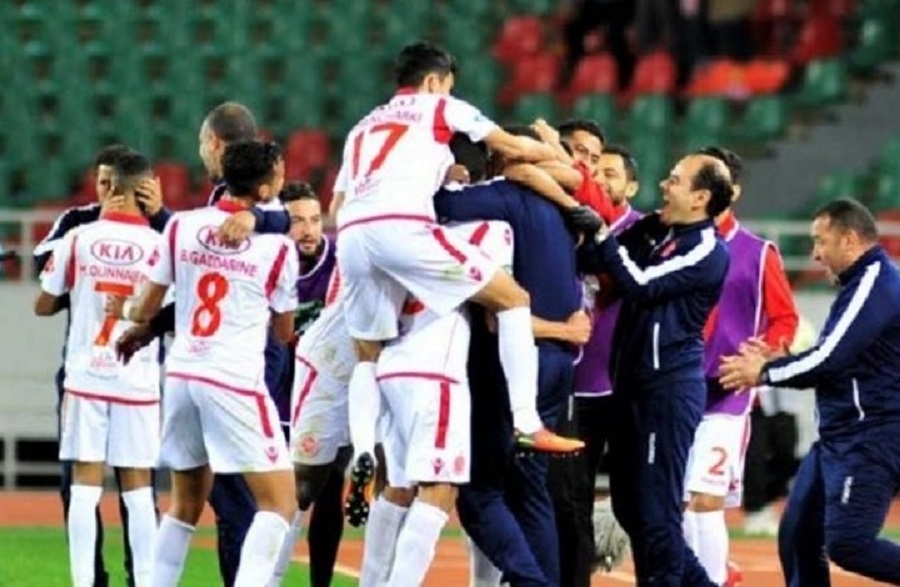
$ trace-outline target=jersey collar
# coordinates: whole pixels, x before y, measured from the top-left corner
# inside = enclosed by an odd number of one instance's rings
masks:
[[[140,225],[145,226],[149,226],[149,221],[143,216],[138,214],[118,211],[109,211],[100,216],[101,219],[106,220],[128,224]]]

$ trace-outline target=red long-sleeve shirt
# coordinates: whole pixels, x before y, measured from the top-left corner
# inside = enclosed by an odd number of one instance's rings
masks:
[[[792,343],[798,326],[799,316],[795,301],[783,265],[780,255],[774,246],[767,246],[764,258],[762,293],[762,310],[766,318],[766,330],[760,334],[768,345],[778,348]],[[724,237],[737,228],[737,221],[733,213],[728,212],[717,226],[720,235]],[[718,315],[718,306],[712,311],[704,330],[704,336],[708,339],[716,323]]]

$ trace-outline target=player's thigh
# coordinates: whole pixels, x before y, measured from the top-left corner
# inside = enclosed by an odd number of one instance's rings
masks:
[[[406,478],[415,483],[438,483],[463,484],[469,481],[471,450],[471,410],[469,390],[467,384],[442,381],[397,378],[394,382],[406,388],[397,390],[392,394],[396,400],[390,404],[392,413],[396,413],[395,404],[408,416],[402,417],[399,432],[406,447],[405,459],[401,462]]]
[[[340,244],[337,249],[337,255],[341,281],[340,296],[344,305],[346,326],[351,337],[358,340],[377,341],[389,340],[397,336],[397,322],[406,292],[402,285],[385,272],[372,261],[370,244],[378,241],[368,234],[372,227],[368,226],[359,226],[343,232],[339,235]]]
[[[736,491],[742,477],[743,457],[747,427],[747,418],[742,416],[723,416],[704,416],[696,430],[688,460],[685,483],[686,494],[695,493],[725,498]]]
[[[61,407],[61,429],[59,459],[86,462],[105,462],[107,458],[107,440],[109,432],[109,402],[91,399],[66,392]]]
[[[325,465],[335,461],[340,448],[349,444],[349,424],[346,386],[322,372],[310,386],[305,396],[296,401],[290,441],[291,459],[296,464],[310,466]],[[302,368],[298,363],[298,371]]]
[[[209,465],[214,473],[263,473],[275,471],[291,470],[286,445],[283,440],[277,409],[262,385],[259,389],[244,389],[226,388],[208,383],[192,382],[195,400],[200,410],[204,444],[209,457]]]
[[[160,465],[179,471],[193,470],[208,464],[209,459],[204,442],[200,410],[193,397],[191,387],[197,383],[184,379],[168,376],[166,380],[163,395],[163,419],[161,436],[159,461]]]
[[[474,245],[444,227],[434,224],[422,224],[408,227],[401,238],[388,238],[389,234],[383,226],[376,235],[378,247],[371,257],[380,269],[402,285],[404,289],[422,302],[426,307],[439,314],[445,314],[453,310],[485,288],[499,270],[499,266]]]
[[[160,454],[160,403],[142,404],[144,405],[111,404],[110,409],[110,422],[108,442],[108,465],[115,467],[143,469],[156,468]]]

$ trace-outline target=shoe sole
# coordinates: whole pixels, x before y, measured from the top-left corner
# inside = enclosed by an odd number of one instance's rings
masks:
[[[374,459],[367,453],[363,453],[356,461],[351,471],[349,492],[345,504],[345,514],[349,524],[354,527],[360,527],[366,523],[369,513],[369,505],[366,491],[374,476],[375,468]]]

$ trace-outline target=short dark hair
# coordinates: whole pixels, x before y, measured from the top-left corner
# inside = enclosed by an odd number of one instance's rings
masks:
[[[710,218],[715,218],[730,206],[733,195],[732,184],[722,171],[720,165],[706,160],[701,166],[692,180],[692,190],[708,190],[711,195],[706,207],[706,211]]]
[[[848,231],[854,232],[865,241],[874,242],[878,240],[878,231],[876,221],[869,209],[857,200],[850,198],[839,198],[823,206],[815,213],[814,218],[827,217],[831,226],[843,232]]]
[[[122,144],[110,144],[100,149],[95,158],[94,163],[94,167],[96,168],[102,165],[109,166],[114,165],[117,159],[124,154],[132,152],[132,149],[126,145]]]
[[[321,201],[309,183],[302,181],[293,181],[285,184],[279,196],[279,200],[283,203],[286,203],[303,200],[314,200],[319,203]]]
[[[522,124],[509,124],[503,126],[503,130],[510,134],[518,136],[524,136],[537,141],[541,141],[539,134],[530,126]]]
[[[222,156],[222,163],[223,177],[229,193],[236,197],[256,197],[258,188],[272,179],[275,165],[282,157],[281,148],[275,143],[270,141],[250,140],[232,143],[227,145]]]
[[[626,172],[626,176],[629,181],[637,181],[638,164],[631,152],[625,147],[621,145],[608,145],[610,146],[605,146],[602,153],[605,155],[610,154],[620,157]]]
[[[449,144],[450,150],[454,158],[456,164],[461,165],[467,169],[469,177],[472,182],[482,181],[486,176],[488,159],[487,152],[487,148],[484,142],[474,142],[465,133],[454,133]]]
[[[238,141],[247,141],[255,139],[258,133],[256,121],[251,111],[244,105],[237,102],[229,101],[221,104],[212,109],[207,115],[205,121],[209,128],[216,137],[226,143],[230,143]]]
[[[457,71],[457,64],[453,56],[441,47],[426,41],[420,41],[405,46],[397,56],[394,66],[394,74],[397,87],[418,87],[428,74],[435,73],[442,78],[451,73],[455,75]]]
[[[112,167],[112,177],[111,182],[118,193],[134,190],[142,179],[146,178],[152,174],[152,166],[148,158],[141,154],[132,150],[128,149],[119,154],[111,165]]]
[[[701,155],[705,155],[713,157],[723,162],[729,170],[733,184],[739,184],[743,171],[744,165],[740,156],[732,150],[717,146],[707,146],[697,151],[696,154]]]
[[[589,119],[572,119],[561,123],[557,129],[561,137],[570,137],[576,131],[581,131],[586,132],[596,137],[602,144],[606,145],[606,138],[600,126],[596,121]]]

